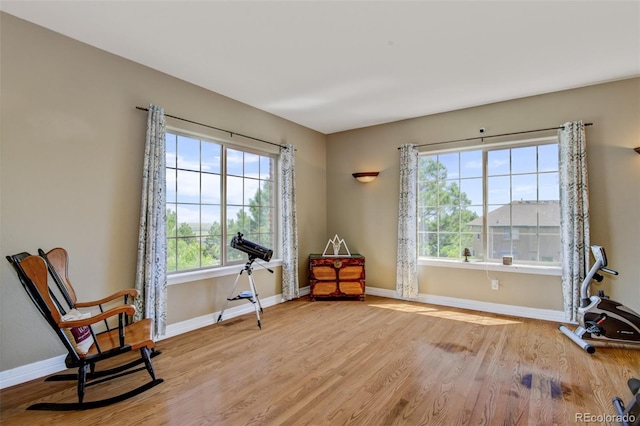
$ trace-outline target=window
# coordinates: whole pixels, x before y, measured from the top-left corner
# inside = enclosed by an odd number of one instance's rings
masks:
[[[172,272],[220,266],[244,260],[244,253],[230,248],[228,242],[238,232],[242,232],[246,239],[270,248],[274,247],[275,235],[274,169],[276,160],[274,155],[227,145],[223,142],[166,132],[167,229],[167,271]]]
[[[418,243],[419,255],[423,257],[459,259],[464,248],[470,248],[474,260],[501,261],[502,256],[509,255],[522,263],[551,263],[556,264],[560,262],[560,223],[557,139],[553,138],[534,145],[486,148],[455,152],[425,153],[419,157],[418,188]]]

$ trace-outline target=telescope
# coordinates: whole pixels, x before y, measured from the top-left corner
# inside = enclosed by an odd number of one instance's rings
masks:
[[[258,258],[266,262],[269,262],[273,254],[273,250],[265,247],[253,242],[243,239],[243,234],[238,231],[237,235],[232,238],[230,245],[231,247],[246,253],[249,255],[250,260]]]

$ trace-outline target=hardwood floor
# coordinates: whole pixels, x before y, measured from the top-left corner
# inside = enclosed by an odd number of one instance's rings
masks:
[[[78,412],[46,412],[24,411],[30,403],[45,401],[75,401],[75,383],[45,383],[40,379],[0,391],[1,423],[5,425],[108,425],[123,424],[170,425],[451,425],[468,424],[541,425],[586,423],[587,416],[612,416],[616,413],[610,399],[617,394],[626,402],[632,397],[626,385],[627,379],[640,376],[640,349],[619,347],[598,347],[594,355],[587,354],[558,331],[553,323],[369,296],[364,301],[308,301],[307,297],[265,309],[260,331],[253,313],[158,342],[162,354],[154,359],[156,373],[166,381],[131,400],[104,408]],[[147,380],[145,371],[87,389],[87,400],[131,388]]]

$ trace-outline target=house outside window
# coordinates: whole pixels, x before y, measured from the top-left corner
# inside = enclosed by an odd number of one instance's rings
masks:
[[[418,241],[419,257],[459,259],[464,248],[470,248],[473,261],[501,262],[503,256],[513,256],[515,262],[535,264],[560,264],[560,221],[558,167],[558,147],[556,138],[548,138],[526,145],[504,145],[452,152],[434,153],[422,153],[419,159]]]
[[[230,145],[225,142],[167,131],[166,138],[167,225],[167,272],[174,272],[216,267],[244,261],[244,253],[229,247],[229,241],[238,232],[243,233],[245,239],[270,247],[275,247],[275,187],[274,174],[276,158],[273,154]]]

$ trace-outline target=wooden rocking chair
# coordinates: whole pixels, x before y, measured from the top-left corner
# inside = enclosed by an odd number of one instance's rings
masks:
[[[69,309],[98,307],[103,314],[104,310],[104,305],[119,298],[123,298],[123,304],[126,305],[132,303],[134,298],[138,295],[138,291],[133,288],[122,290],[100,300],[87,302],[78,302],[75,291],[68,276],[68,265],[69,261],[68,252],[63,248],[55,248],[45,253],[43,249],[38,249],[38,253],[45,261],[50,274],[61,294],[65,300]],[[104,323],[107,330],[111,329],[108,323],[105,319]],[[128,324],[129,317],[124,317]]]
[[[50,376],[45,381],[77,380],[78,403],[39,403],[29,406],[27,410],[53,410],[58,411],[91,409],[105,406],[122,401],[137,395],[163,382],[155,376],[151,358],[161,352],[154,350],[154,342],[152,338],[152,320],[144,319],[128,325],[128,318],[135,313],[135,306],[127,304],[119,305],[106,310],[102,309],[102,304],[120,297],[135,297],[137,291],[132,289],[119,292],[111,296],[95,302],[77,302],[75,294],[67,275],[67,256],[65,249],[54,249],[42,257],[23,252],[6,258],[15,269],[21,283],[32,301],[67,349],[68,354],[64,362],[68,368],[78,368],[78,374],[65,374]],[[133,390],[108,398],[87,402],[83,401],[86,387],[130,374],[146,369],[152,379]],[[135,350],[140,350],[140,358],[115,367],[100,371],[95,371],[96,363]],[[100,313],[92,316],[87,314],[74,317],[80,319],[69,319],[70,314],[80,314],[75,308],[92,307],[100,307]],[[48,270],[58,290],[48,285]],[[68,309],[63,306],[56,294],[62,294]],[[117,325],[110,326],[108,319],[117,317]],[[101,324],[104,330],[97,332],[93,329]]]

